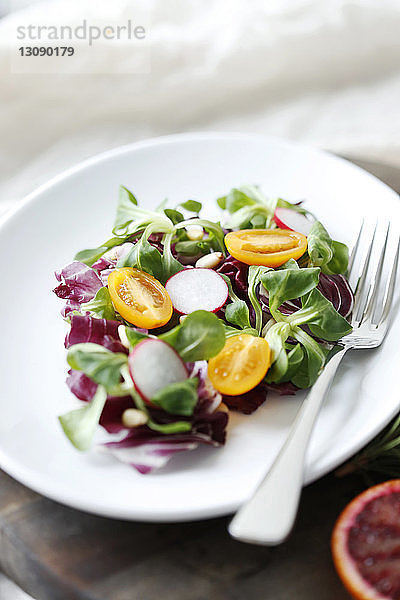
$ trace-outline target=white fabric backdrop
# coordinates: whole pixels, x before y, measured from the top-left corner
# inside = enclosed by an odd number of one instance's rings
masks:
[[[94,0],[60,0],[31,6],[20,13],[14,13],[0,22],[0,138],[3,142],[0,152],[0,196],[5,203],[17,199],[56,172],[96,152],[141,138],[170,132],[205,129],[254,131],[301,140],[337,151],[400,163],[400,0],[212,0],[115,0],[111,3]],[[151,47],[151,70],[145,75],[14,75],[9,73],[7,38],[23,17],[31,21],[37,11],[54,24],[76,23],[80,18],[112,17],[121,20],[132,17],[136,24],[151,18],[147,37]],[[102,46],[104,69],[111,71],[132,60],[131,47],[122,45],[116,54]]]
[[[400,0],[184,0],[54,0],[48,3],[37,3],[0,20],[0,212],[54,174],[86,157],[103,150],[149,136],[181,131],[210,129],[219,130],[253,131],[296,139],[348,154],[400,164]],[[9,41],[14,28],[24,22],[33,22],[38,13],[43,21],[65,25],[101,16],[122,22],[130,17],[138,24],[149,21],[147,38],[151,48],[151,69],[146,75],[16,75],[9,72]],[[105,72],[116,72],[122,63],[128,65],[133,59],[130,46],[122,44],[116,51],[102,47],[95,51],[101,53]],[[26,596],[12,589],[10,583],[0,579],[0,598],[20,600]],[[82,52],[82,62],[88,57]]]

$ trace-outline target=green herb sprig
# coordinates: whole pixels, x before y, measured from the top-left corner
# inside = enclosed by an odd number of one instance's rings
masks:
[[[336,476],[341,477],[355,473],[360,473],[365,479],[368,485],[375,483],[380,479],[385,478],[400,478],[400,412],[375,438],[343,465],[334,472]]]

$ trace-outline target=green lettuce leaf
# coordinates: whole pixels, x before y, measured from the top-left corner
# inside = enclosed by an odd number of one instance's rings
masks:
[[[226,210],[232,215],[226,225],[228,228],[235,229],[260,228],[269,228],[274,226],[273,218],[276,207],[285,207],[304,214],[312,214],[300,206],[293,204],[280,198],[267,198],[256,185],[245,185],[238,188],[233,188],[227,195],[217,199],[217,203],[222,209]]]
[[[219,353],[225,345],[225,331],[222,323],[215,314],[202,310],[198,310],[188,315],[181,324],[169,331],[160,335],[159,338],[168,343],[175,348],[185,362],[194,362],[200,360],[208,360]]]
[[[307,324],[312,333],[316,336],[325,340],[332,341],[336,341],[340,339],[351,332],[352,328],[349,322],[337,312],[330,301],[326,299],[319,290],[315,289],[302,297],[302,309],[287,317],[286,321],[294,325]]]
[[[321,267],[322,272],[326,274],[345,274],[347,271],[349,254],[347,246],[343,243],[332,240],[324,226],[317,220],[312,226],[308,235],[308,251],[310,262],[313,266]]]
[[[141,341],[150,336],[142,332],[137,331],[136,329],[128,326],[125,326],[125,333],[129,343],[131,347],[133,347]]]
[[[164,281],[165,273],[163,261],[163,258],[160,252],[148,242],[144,235],[140,240],[135,244],[127,254],[118,260],[117,267],[129,267],[136,268],[151,275],[160,281]]]
[[[289,363],[285,345],[285,343],[290,333],[290,326],[286,323],[282,322],[278,322],[269,329],[265,337],[269,345],[271,353],[271,365],[266,378],[267,382],[276,382],[282,380],[287,372]]]
[[[141,208],[137,204],[137,200],[129,190],[123,186],[120,186],[119,198],[117,208],[116,216],[113,229],[113,233],[118,236],[125,236],[134,234],[143,230],[151,224],[153,232],[169,232],[173,230],[173,223],[163,212],[153,211]]]
[[[185,220],[185,218],[181,212],[174,209],[170,209],[166,208],[164,210],[165,215],[171,220],[174,225],[184,220]]]
[[[248,295],[255,312],[256,323],[255,324],[255,328],[260,335],[262,327],[262,320],[263,316],[262,309],[261,305],[257,297],[257,292],[256,294],[257,287],[261,280],[264,275],[271,270],[269,267],[253,265],[251,265],[249,269],[248,276]]]
[[[117,318],[111,299],[109,292],[107,287],[101,287],[97,292],[94,298],[87,303],[83,303],[80,308],[80,312],[84,313],[89,310],[90,315],[98,318],[102,318],[110,320],[114,320]]]
[[[121,381],[121,368],[127,364],[127,356],[122,353],[115,353],[110,351],[99,344],[89,343],[82,343],[73,345],[69,348],[67,356],[67,361],[71,368],[82,372],[99,385],[103,386],[111,396],[114,388],[118,387]]]
[[[291,327],[291,334],[296,340],[302,344],[304,353],[302,361],[291,380],[294,384],[300,388],[307,388],[313,385],[318,377],[324,366],[328,350],[324,348],[319,344],[310,336],[299,327]]]
[[[82,250],[75,255],[74,259],[83,263],[91,267],[98,259],[102,257],[105,252],[110,249],[123,243],[128,238],[124,237],[114,237],[107,241],[102,245],[96,248]]]
[[[137,409],[145,413],[148,418],[146,425],[151,429],[165,435],[188,432],[192,430],[192,424],[188,421],[178,421],[170,423],[164,424],[160,424],[153,420],[143,400],[136,390],[132,387],[129,392],[132,398]],[[124,377],[129,378],[129,373]]]
[[[220,274],[228,285],[229,297],[231,301],[226,307],[225,312],[225,317],[227,321],[236,326],[243,329],[251,328],[249,312],[249,309],[246,303],[242,300],[234,293],[231,281],[229,277],[224,274]]]
[[[151,399],[152,403],[171,414],[185,416],[191,416],[198,401],[197,389],[198,383],[198,378],[191,378],[181,382],[172,383],[156,393]]]
[[[306,268],[300,269],[295,261],[291,258],[281,269],[275,270],[271,270],[260,273],[259,277],[262,284],[269,294],[269,304],[270,310],[275,319],[279,320],[281,316],[278,310],[281,305],[286,301],[298,298],[308,293],[318,285],[320,268]]]
[[[202,203],[199,202],[194,200],[188,200],[178,205],[181,207],[186,210],[197,214],[201,211],[202,207]]]
[[[230,303],[226,306],[225,313],[225,317],[228,322],[242,329],[249,328],[251,327],[249,317],[249,309],[247,305],[243,300],[238,299],[235,301]]]
[[[65,434],[70,441],[78,450],[83,451],[87,450],[91,445],[97,426],[107,398],[107,393],[104,387],[99,385],[95,394],[90,403],[87,403],[81,408],[73,410],[59,417],[60,423]]]
[[[212,243],[212,248],[217,251],[221,251],[226,257],[226,249],[224,239],[225,235],[223,230],[219,222],[216,223],[205,219],[196,218],[186,220],[175,225],[175,229],[178,230],[183,228],[187,226],[198,225],[204,228],[209,235],[209,239]]]

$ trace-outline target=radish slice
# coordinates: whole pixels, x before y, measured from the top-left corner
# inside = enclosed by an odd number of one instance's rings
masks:
[[[135,388],[140,395],[146,402],[150,403],[152,397],[161,389],[170,384],[182,381],[188,378],[188,373],[184,363],[176,352],[169,344],[157,339],[145,339],[136,345],[130,354],[128,359],[129,369]]]
[[[183,270],[170,277],[165,286],[174,307],[180,314],[188,314],[197,310],[203,310],[211,312],[216,312],[224,305],[227,300],[229,292],[227,284],[221,276],[213,270],[208,268],[194,268]]]
[[[277,207],[274,214],[274,220],[278,227],[282,229],[287,229],[295,231],[307,236],[312,226],[313,222],[309,220],[306,216],[289,208]]]

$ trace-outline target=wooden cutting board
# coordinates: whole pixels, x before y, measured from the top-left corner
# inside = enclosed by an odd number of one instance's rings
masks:
[[[275,548],[263,548],[240,543],[231,539],[226,530],[228,517],[182,524],[150,524],[119,521],[93,516],[61,505],[30,491],[0,470],[0,568],[36,600],[308,600],[313,596],[319,600],[345,600],[349,598],[336,575],[330,556],[330,536],[333,525],[343,507],[366,486],[360,477],[354,475],[340,480],[331,474],[304,489],[298,518],[293,534],[285,544]],[[400,190],[400,172],[392,167],[358,162],[364,168],[372,172],[395,189]]]

